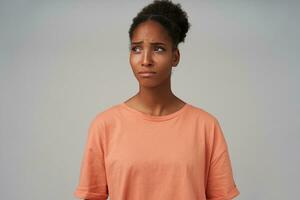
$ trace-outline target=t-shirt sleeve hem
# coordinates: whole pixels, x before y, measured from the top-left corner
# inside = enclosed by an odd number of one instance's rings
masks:
[[[237,187],[234,187],[228,195],[226,196],[221,197],[207,198],[207,200],[231,200],[239,195],[240,193]]]
[[[84,192],[76,190],[73,194],[76,198],[83,199],[94,199],[103,200],[107,200],[108,196],[109,195],[103,194],[94,193],[88,192]]]

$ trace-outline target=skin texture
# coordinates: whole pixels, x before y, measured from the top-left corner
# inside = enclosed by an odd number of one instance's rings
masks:
[[[186,103],[175,96],[171,89],[171,75],[172,67],[176,67],[180,59],[180,53],[178,48],[173,48],[173,43],[165,28],[157,22],[152,20],[149,20],[138,25],[134,31],[131,41],[129,61],[135,77],[139,84],[139,92],[124,102],[131,107],[147,114],[158,116],[170,114],[180,109]],[[141,71],[152,71],[156,72],[154,76],[146,78],[137,73]],[[161,43],[163,44],[156,44]]]

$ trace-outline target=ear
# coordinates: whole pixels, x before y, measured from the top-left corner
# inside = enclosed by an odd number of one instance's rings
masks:
[[[172,66],[176,67],[178,64],[180,60],[180,53],[178,48],[177,48],[173,50],[173,57]]]

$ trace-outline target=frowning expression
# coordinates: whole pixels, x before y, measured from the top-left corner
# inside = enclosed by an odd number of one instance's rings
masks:
[[[144,86],[153,87],[157,86],[169,80],[171,75],[172,67],[174,67],[178,64],[179,60],[179,52],[177,48],[173,48],[172,40],[171,39],[164,27],[159,24],[159,23],[152,20],[149,20],[138,25],[134,31],[131,41],[130,48],[130,64],[135,76],[139,82],[139,84]]]

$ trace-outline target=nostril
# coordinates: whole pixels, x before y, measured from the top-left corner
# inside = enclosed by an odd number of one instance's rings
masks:
[[[151,66],[153,64],[149,63],[142,63],[142,66]]]
[[[152,65],[152,63],[151,59],[144,59],[142,63],[143,66],[147,66]]]

